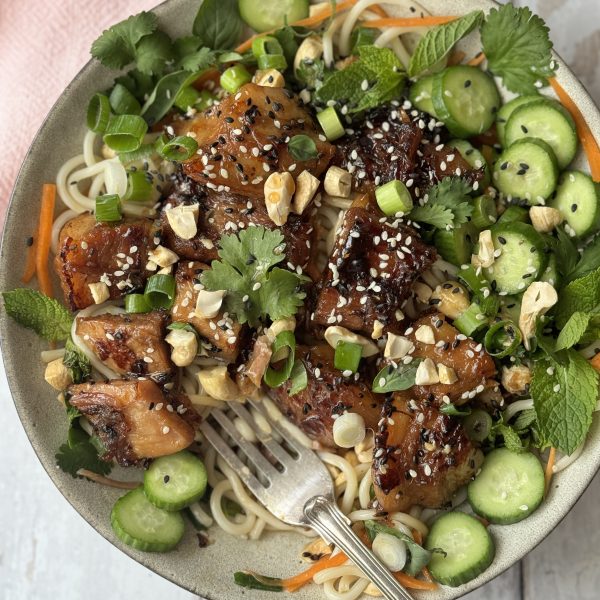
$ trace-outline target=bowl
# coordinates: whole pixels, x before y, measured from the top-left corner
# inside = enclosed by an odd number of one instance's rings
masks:
[[[211,546],[200,549],[194,531],[189,526],[185,538],[175,551],[165,554],[142,553],[122,544],[111,531],[110,513],[113,503],[124,492],[80,479],[75,479],[55,467],[55,452],[64,441],[67,425],[64,411],[43,379],[43,367],[38,354],[46,347],[34,334],[16,325],[0,309],[0,337],[3,357],[10,389],[23,426],[40,461],[54,483],[79,514],[104,537],[135,560],[178,585],[209,600],[222,600],[241,596],[242,590],[233,583],[233,571],[247,568],[275,576],[296,573],[300,568],[299,554],[307,539],[293,533],[270,533],[258,541],[241,541],[216,528],[210,532]],[[94,60],[88,63],[69,85],[54,106],[34,139],[21,169],[10,201],[0,252],[0,291],[22,286],[19,279],[25,260],[26,240],[31,234],[42,184],[54,180],[59,167],[66,158],[78,154],[85,128],[85,111],[91,93],[108,87],[114,75]],[[459,588],[444,588],[414,596],[435,600],[452,600],[486,583],[520,560],[550,533],[578,500],[600,466],[600,422],[595,417],[583,454],[575,463],[555,477],[548,497],[539,509],[524,521],[510,526],[491,526],[497,547],[496,560],[482,575]],[[155,9],[161,24],[172,36],[186,34],[198,5],[197,0],[169,0]],[[578,105],[596,136],[600,140],[600,113],[582,85],[557,56],[559,67],[558,79]],[[487,0],[420,0],[434,14],[463,14],[476,8],[489,9],[496,4]],[[296,594],[298,600],[314,599],[319,593],[310,585]],[[249,590],[245,595],[249,598],[271,598],[271,594]],[[583,156],[579,158],[581,168],[586,168]]]

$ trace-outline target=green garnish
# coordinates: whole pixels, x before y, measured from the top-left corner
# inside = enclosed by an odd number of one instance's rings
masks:
[[[352,373],[357,373],[362,355],[362,345],[341,340],[339,340],[335,349],[334,360],[334,367],[341,371],[349,371]]]
[[[297,359],[294,363],[289,378],[291,385],[288,391],[288,396],[292,396],[307,388],[308,383],[308,378],[306,369],[303,362]]]
[[[456,407],[452,402],[448,404],[443,404],[440,408],[440,413],[450,416],[467,416],[471,414],[471,407],[460,408]]]
[[[312,138],[303,134],[296,135],[291,138],[288,143],[288,149],[291,155],[295,160],[304,161],[318,158],[318,153],[316,145]]]
[[[395,391],[401,391],[406,390],[415,385],[416,372],[421,359],[413,359],[409,364],[401,364],[396,367],[389,365],[380,370],[374,379],[372,386],[372,391],[376,393],[387,393]]]
[[[80,429],[75,427],[72,422],[68,436],[68,442],[61,445],[58,452],[55,456],[57,464],[62,471],[70,474],[73,478],[80,477],[76,472],[80,469],[85,469],[101,475],[108,475],[113,467],[110,463],[99,458],[97,448],[86,433]]]
[[[85,354],[69,339],[68,339],[65,346],[65,353],[63,357],[63,364],[69,369],[73,383],[78,384],[84,382],[91,376],[91,363]]]
[[[97,222],[119,222],[122,218],[121,205],[119,196],[116,194],[104,194],[96,198],[95,205],[95,217]]]
[[[272,346],[272,353],[275,355],[284,348],[288,348],[288,354],[282,367],[276,370],[269,364],[263,378],[265,384],[272,388],[278,387],[290,378],[293,369],[295,358],[295,352],[296,344],[293,332],[289,331],[283,331],[276,336]]]
[[[176,293],[176,285],[175,278],[171,275],[159,273],[151,276],[147,279],[144,295],[154,309],[161,308],[170,309],[174,301]]]
[[[238,0],[203,0],[193,23],[193,32],[200,40],[202,45],[217,50],[228,50],[235,47],[240,38],[244,25],[239,13]]]

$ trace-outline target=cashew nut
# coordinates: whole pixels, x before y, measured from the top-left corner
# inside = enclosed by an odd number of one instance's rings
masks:
[[[546,282],[533,282],[527,289],[523,295],[519,320],[519,328],[523,337],[525,349],[530,350],[529,339],[535,335],[535,330],[537,318],[545,313],[558,302],[558,296],[556,290],[552,285]]]
[[[266,181],[264,185],[264,194],[266,207],[270,218],[276,225],[280,226],[284,225],[287,221],[290,210],[291,202],[295,189],[295,183],[291,174],[287,172],[281,173],[277,172],[271,174]]]

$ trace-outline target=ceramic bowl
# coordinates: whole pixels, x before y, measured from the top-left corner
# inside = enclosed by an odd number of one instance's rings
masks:
[[[0,337],[8,381],[20,418],[33,447],[48,474],[68,502],[102,535],[135,560],[180,586],[209,600],[222,600],[240,597],[243,591],[233,583],[233,572],[244,567],[275,576],[296,573],[300,567],[299,554],[307,539],[292,533],[267,534],[259,541],[241,541],[216,529],[209,534],[214,543],[203,549],[199,548],[193,529],[189,527],[185,538],[175,551],[165,554],[142,553],[124,545],[113,534],[110,524],[111,507],[122,492],[80,479],[75,479],[56,468],[54,454],[64,441],[67,426],[64,411],[43,379],[43,367],[38,354],[45,346],[34,334],[16,325],[0,310]],[[26,253],[25,241],[31,234],[43,182],[54,181],[58,168],[64,160],[79,153],[85,129],[85,111],[91,94],[109,86],[114,75],[95,61],[87,64],[65,90],[54,106],[34,140],[18,177],[6,219],[0,257],[0,291],[19,287]],[[518,561],[550,533],[578,500],[600,465],[600,423],[595,419],[583,454],[572,466],[555,478],[548,498],[534,514],[519,524],[491,528],[498,549],[495,561],[480,577],[457,589],[440,587],[438,591],[415,596],[435,600],[451,600],[488,582]],[[155,9],[162,26],[173,36],[188,34],[198,0],[169,0]],[[600,113],[582,85],[559,58],[559,80],[579,106],[596,136],[600,139]],[[434,14],[463,14],[476,8],[490,9],[495,3],[485,0],[420,0]],[[299,600],[320,598],[320,592],[315,587],[306,587],[294,596]],[[271,594],[246,590],[245,597],[254,599],[271,598]]]

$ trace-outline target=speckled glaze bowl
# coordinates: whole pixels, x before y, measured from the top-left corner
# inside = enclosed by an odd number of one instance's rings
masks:
[[[99,533],[137,561],[178,585],[209,600],[228,600],[241,597],[243,591],[233,583],[233,572],[244,567],[275,576],[297,572],[300,566],[299,553],[307,540],[293,533],[267,534],[259,541],[241,541],[215,528],[209,535],[215,543],[204,549],[199,549],[193,530],[189,527],[184,540],[175,551],[167,554],[142,553],[124,545],[114,537],[110,524],[110,509],[122,492],[79,479],[74,479],[56,468],[54,454],[65,438],[66,422],[64,411],[45,382],[39,353],[45,346],[34,334],[16,326],[0,309],[0,337],[7,376],[18,413],[33,447],[48,474],[67,500]],[[51,111],[32,144],[21,170],[13,193],[5,225],[0,256],[0,291],[19,287],[25,257],[25,240],[31,233],[43,182],[54,181],[58,168],[64,160],[79,153],[85,129],[85,112],[91,93],[109,86],[113,75],[95,61],[87,64],[66,89]],[[518,561],[550,533],[578,500],[600,466],[600,422],[595,418],[583,455],[569,468],[555,477],[548,498],[532,516],[515,525],[490,527],[498,549],[495,561],[480,577],[457,589],[440,587],[438,591],[414,595],[429,600],[452,600],[486,583]],[[169,0],[155,9],[162,25],[171,35],[187,35],[199,0]],[[600,114],[584,87],[557,56],[560,66],[558,79],[579,106],[596,136],[600,139]],[[495,4],[487,0],[420,0],[433,14],[463,14],[476,8],[489,9]],[[298,600],[316,599],[322,596],[317,589],[309,586],[296,594]],[[271,598],[272,594],[256,591],[245,591],[245,597],[256,599]],[[587,167],[580,156],[581,168]]]

